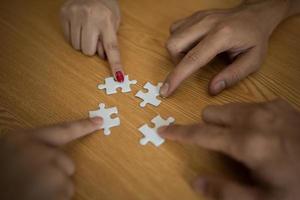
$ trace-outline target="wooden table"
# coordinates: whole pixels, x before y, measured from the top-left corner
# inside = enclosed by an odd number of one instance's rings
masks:
[[[133,96],[147,80],[155,83],[163,80],[169,71],[174,67],[164,47],[168,34],[169,25],[175,20],[188,15],[199,9],[220,8],[230,7],[237,4],[238,0],[212,0],[208,1],[190,0],[181,1],[171,0],[121,0],[123,18],[119,39],[122,52],[122,60],[128,74],[139,82],[133,87],[133,93],[108,96],[96,88],[97,84],[110,75],[108,64],[97,57],[87,57],[72,49],[63,38],[59,18],[59,10],[64,0],[43,1],[39,0],[10,0],[0,2],[0,129],[2,134],[12,129],[33,127],[87,117],[90,110],[95,110],[101,101],[110,106],[118,106],[122,125],[113,129],[112,135],[108,137],[99,132],[74,143],[66,148],[76,162],[77,172],[75,176],[76,192],[75,199],[91,200],[98,199],[199,199],[198,195],[194,193],[189,184],[198,175],[207,173],[231,176],[231,171],[226,163],[219,155],[193,146],[189,146],[168,142],[159,148],[150,145],[142,146],[138,143],[141,136],[137,129],[143,124],[147,123],[158,114],[175,117],[178,123],[186,124],[199,121],[202,109],[209,104],[223,104],[229,102],[242,101],[246,102],[263,101],[279,97],[286,99],[296,107],[300,109],[300,18],[293,18],[280,25],[271,38],[269,54],[260,72],[243,81],[238,85],[216,97],[210,97],[207,92],[209,79],[225,65],[217,60],[187,80],[171,98],[164,100],[160,108],[148,107],[142,110],[138,105],[140,101]]]

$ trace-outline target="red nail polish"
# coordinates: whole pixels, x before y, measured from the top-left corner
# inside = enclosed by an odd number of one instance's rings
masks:
[[[115,74],[116,78],[118,82],[124,82],[124,76],[122,72],[121,71],[117,71]]]

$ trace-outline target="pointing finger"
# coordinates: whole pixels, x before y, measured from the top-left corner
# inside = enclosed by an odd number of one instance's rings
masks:
[[[209,21],[204,20],[189,27],[183,30],[180,30],[173,34],[169,39],[167,43],[167,48],[175,63],[179,62],[188,50],[189,50],[195,46],[195,44],[199,42],[200,39],[204,37],[204,36],[211,28],[212,23]]]
[[[168,76],[165,81],[160,91],[161,96],[166,97],[172,94],[181,83],[192,74],[196,71],[204,66],[214,58],[215,56],[224,51],[228,48],[227,42],[227,38],[219,33],[214,33],[210,34],[203,39],[198,45],[191,50]]]
[[[52,126],[40,129],[36,131],[35,136],[39,139],[50,145],[58,146],[63,145],[80,138],[85,136],[97,130],[101,129],[102,123],[103,122],[102,118],[97,117],[95,118],[87,119],[70,122],[59,125]]]
[[[121,60],[119,48],[118,44],[116,31],[114,29],[112,25],[108,25],[106,30],[102,33],[103,37],[102,39],[104,48],[113,74],[116,80],[120,81],[118,82],[123,82],[124,80],[124,76],[122,81],[121,79],[123,78],[118,77],[120,73],[124,74],[123,69],[121,64]]]
[[[171,140],[185,143],[196,144],[204,148],[216,151],[220,151],[224,153],[230,154],[229,147],[231,143],[230,139],[230,135],[229,131],[225,128],[213,125],[203,124],[197,124],[195,125],[184,126],[180,125],[173,125],[159,129],[159,135],[164,138]]]

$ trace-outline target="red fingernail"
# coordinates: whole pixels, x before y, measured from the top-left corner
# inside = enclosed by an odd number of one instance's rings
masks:
[[[118,82],[124,82],[124,76],[122,72],[121,71],[117,71],[115,74],[116,78]]]

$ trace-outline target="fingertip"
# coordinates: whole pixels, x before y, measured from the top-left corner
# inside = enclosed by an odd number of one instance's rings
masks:
[[[209,91],[210,95],[215,96],[221,93],[226,87],[226,82],[223,80],[216,82],[212,82],[210,86]]]
[[[157,132],[158,132],[158,133],[161,137],[165,137],[166,131],[168,127],[169,126],[162,126],[164,127],[160,127]]]
[[[206,122],[209,115],[210,114],[210,110],[211,106],[209,105],[210,106],[206,106],[202,111],[201,116],[203,121]]]
[[[118,71],[117,71],[114,73],[115,77],[115,81],[116,79],[119,83],[123,83],[125,78],[124,76],[124,72],[120,70]]]
[[[173,71],[169,73],[169,74],[165,80],[163,85],[162,86],[160,90],[160,95],[164,98],[171,96],[174,92],[188,75],[187,72],[178,67],[176,67]]]
[[[99,117],[94,117],[90,118],[90,120],[95,126],[96,124],[96,128],[98,129],[102,129],[101,128],[103,124],[103,118]]]
[[[167,82],[165,82],[162,86],[160,90],[160,96],[164,98],[167,98],[169,95],[169,85],[171,85]]]

